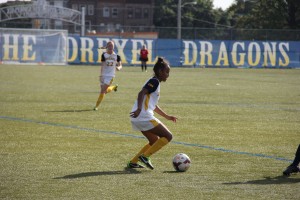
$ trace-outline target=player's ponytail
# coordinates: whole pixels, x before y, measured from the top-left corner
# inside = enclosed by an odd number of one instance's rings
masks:
[[[159,71],[163,70],[164,68],[169,66],[168,62],[164,59],[162,57],[158,57],[158,59],[156,63],[153,68],[153,69],[155,76],[159,77]]]

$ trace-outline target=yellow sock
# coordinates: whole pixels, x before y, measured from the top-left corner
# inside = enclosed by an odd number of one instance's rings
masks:
[[[159,150],[164,146],[170,142],[164,137],[161,137],[143,154],[144,156],[148,157],[155,153]]]
[[[96,103],[96,107],[95,105],[96,109],[100,104],[104,98],[105,94],[103,93],[101,93],[98,98],[98,99]]]
[[[115,89],[116,86],[109,86],[107,89],[107,93],[108,93]]]
[[[137,163],[138,161],[138,157],[141,155],[151,147],[151,145],[149,144],[146,145],[135,155],[136,156],[131,159],[131,163]]]

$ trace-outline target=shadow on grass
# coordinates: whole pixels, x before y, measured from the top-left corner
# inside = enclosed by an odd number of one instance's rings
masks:
[[[70,112],[72,113],[75,112],[73,113],[78,112],[89,112],[93,111],[94,113],[94,110],[92,109],[83,109],[81,110],[64,110],[50,111],[44,111],[47,112]]]
[[[175,171],[165,171],[162,173],[167,173],[172,174],[177,173],[181,174],[185,172]]]
[[[300,183],[300,178],[292,178],[285,176],[278,176],[274,177],[264,177],[264,179],[248,181],[244,182],[232,182],[224,183],[222,184],[228,185],[232,185],[249,184],[265,185],[276,184],[291,184]]]
[[[116,175],[133,174],[140,174],[141,172],[134,169],[124,168],[124,170],[112,171],[107,171],[91,172],[87,172],[75,174],[72,174],[61,177],[56,177],[52,179],[71,179],[82,178],[98,176],[109,175]]]

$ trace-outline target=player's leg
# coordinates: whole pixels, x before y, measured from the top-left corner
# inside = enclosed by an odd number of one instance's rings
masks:
[[[117,84],[113,86],[112,84],[114,79],[115,78],[111,78],[111,80],[110,80],[108,88],[106,89],[106,93],[110,93],[113,89],[116,93],[118,86]]]
[[[148,139],[151,146],[143,155],[147,157],[151,156],[172,140],[172,134],[164,124],[160,123],[152,129],[148,131],[143,131],[144,136]],[[151,138],[155,138],[155,136],[157,137],[158,135],[159,139],[154,140]]]
[[[157,135],[153,134],[150,131],[147,135],[146,133],[146,137],[148,140],[150,142],[143,147],[142,148],[132,159],[128,162],[127,167],[132,168],[142,168],[144,167],[138,164],[139,158],[139,157],[147,151],[151,146],[151,145],[155,143],[159,138]],[[143,131],[142,132],[143,134]]]
[[[151,147],[151,146],[149,143],[144,146],[142,148],[128,163],[127,166],[130,168],[144,168],[143,166],[138,164],[139,158],[140,154],[141,155]]]
[[[140,58],[141,64],[141,70],[144,71],[144,63],[142,58]]]
[[[164,124],[160,123],[152,129],[148,131],[142,131],[142,132],[147,139],[149,140],[149,144],[152,146],[144,152],[139,158],[139,160],[145,164],[146,164],[147,167],[151,169],[154,169],[149,157],[158,151],[163,147],[169,143],[172,139],[172,134],[167,128]],[[154,140],[155,136],[157,137],[158,135],[159,139]]]
[[[143,71],[147,71],[146,63],[144,59],[142,61]]]
[[[144,146],[132,159],[128,162],[127,167],[132,168],[143,168],[138,164],[139,158],[140,154],[141,155],[148,150],[151,146],[151,145],[155,143],[159,138],[157,135],[150,133],[146,135],[147,140],[148,138],[149,143]],[[142,133],[146,130],[148,130],[154,128],[159,123],[151,123],[151,121],[131,121],[132,127],[134,130],[138,130],[142,132]]]
[[[292,165],[297,166],[299,165],[300,161],[300,143],[299,145],[296,152],[294,161],[293,161]]]
[[[110,93],[113,89],[116,93],[118,86],[117,84],[113,86],[109,86],[107,89],[106,93]]]
[[[105,96],[105,94],[108,92],[106,92],[108,87],[110,86],[106,84],[102,84],[104,85],[101,85],[101,90],[95,106],[94,109],[94,110],[98,110],[98,108],[100,104],[103,100]]]
[[[287,176],[288,176],[292,173],[296,173],[300,172],[300,168],[298,166],[300,162],[300,143],[297,150],[298,151],[296,151],[294,160],[292,164],[287,167],[285,171],[283,171],[283,174]]]

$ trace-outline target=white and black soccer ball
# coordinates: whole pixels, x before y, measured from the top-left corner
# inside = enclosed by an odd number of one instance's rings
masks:
[[[183,153],[179,153],[175,155],[172,162],[173,164],[174,169],[179,172],[184,172],[188,170],[191,165],[191,161],[189,157],[185,154]]]

